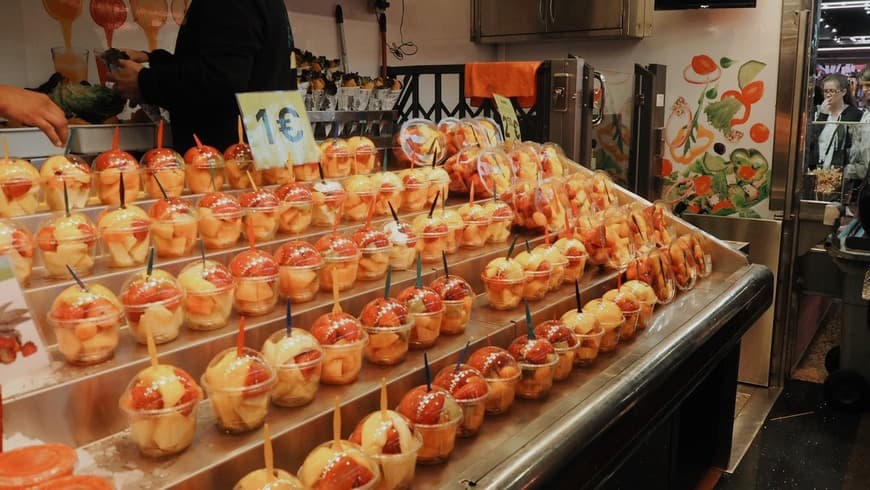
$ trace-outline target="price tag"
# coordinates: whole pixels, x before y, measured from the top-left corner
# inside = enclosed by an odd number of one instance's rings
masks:
[[[270,92],[253,92],[236,94],[237,102],[239,106],[248,140],[258,169],[278,168],[319,161],[319,153],[301,96],[298,91],[274,91]]]
[[[507,98],[499,94],[493,93],[493,97],[502,120],[503,131],[506,140],[522,141],[520,126],[514,109],[511,101]]]

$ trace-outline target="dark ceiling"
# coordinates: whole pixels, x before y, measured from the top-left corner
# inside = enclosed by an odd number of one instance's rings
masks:
[[[870,0],[863,1],[823,0],[821,6],[819,32],[819,48],[827,48],[823,51],[841,50],[845,52],[854,52],[856,48],[870,49]]]

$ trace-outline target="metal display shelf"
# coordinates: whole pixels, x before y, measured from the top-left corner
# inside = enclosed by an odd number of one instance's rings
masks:
[[[366,136],[374,142],[377,148],[388,148],[393,146],[393,136],[397,129],[398,111],[308,111],[308,117],[314,131],[315,140],[323,140],[334,137]]]
[[[633,444],[629,437],[611,432],[616,428],[636,427],[635,419],[652,423],[658,417],[639,410],[651,403],[661,410],[692,398],[687,391],[698,385],[736,346],[742,333],[770,303],[773,280],[768,268],[748,264],[745,257],[711,236],[715,272],[690,291],[679,294],[674,302],[657,310],[652,325],[612,353],[602,355],[592,367],[575,370],[569,379],[556,384],[548,399],[537,401],[518,400],[507,414],[488,417],[478,437],[459,440],[447,465],[419,468],[414,488],[557,488],[551,483],[562,467],[583,456],[587,463],[612,456],[596,469],[617,467],[618,453]],[[35,376],[2,402],[7,428],[30,437],[70,444],[93,458],[95,465],[82,471],[121,478],[120,488],[227,488],[249,471],[262,467],[262,437],[259,431],[230,437],[217,432],[208,399],[201,404],[194,441],[189,449],[176,457],[155,461],[141,457],[131,439],[117,401],[125,385],[148,361],[145,347],[136,344],[125,328],[113,360],[94,366],[80,369],[55,362],[46,377]],[[349,434],[360,419],[378,407],[380,379],[387,380],[390,404],[395,406],[407,390],[424,382],[422,352],[414,351],[398,366],[380,367],[365,363],[359,379],[349,386],[321,386],[313,403],[294,409],[271,407],[268,416],[278,467],[295,473],[308,451],[331,437],[333,400],[340,397],[344,434]],[[482,294],[476,300],[466,335],[442,336],[427,352],[434,371],[456,360],[468,340],[473,350],[489,341],[503,347],[526,330],[522,308],[500,312],[489,309]],[[212,356],[235,343],[235,330],[230,327],[210,332],[183,330],[177,340],[157,348],[162,362],[179,366],[198,380]],[[484,292],[480,274],[488,261],[505,253],[507,245],[491,245],[479,250],[463,250],[449,257],[451,272],[465,277],[477,293]],[[535,324],[575,307],[572,285],[565,285],[531,307]],[[38,320],[50,300],[72,281],[44,282],[36,270],[33,284],[24,293]],[[247,345],[257,347],[284,324],[282,307],[272,313],[248,320]],[[342,308],[356,315],[365,303],[382,293],[382,281],[360,282],[351,290],[342,294]],[[589,267],[581,284],[583,299],[593,299],[617,284],[617,273]],[[332,307],[330,295],[321,292],[314,301],[294,307],[294,324],[304,327]],[[107,269],[101,257],[92,278],[115,290],[134,269]],[[415,281],[411,270],[393,273],[393,291],[397,292]],[[176,273],[196,257],[157,262],[157,266]],[[209,252],[207,256],[225,263],[245,246],[241,243],[229,250]],[[51,331],[39,320],[54,361],[62,361]],[[590,472],[567,487],[574,488],[607,478]],[[444,271],[437,265],[425,268],[423,283],[428,283]],[[330,230],[311,229],[299,238],[313,240]],[[270,251],[290,237],[282,236],[262,246]],[[672,223],[680,233],[695,229],[677,219]],[[355,229],[359,224],[341,224],[342,233]],[[533,247],[543,241],[542,237],[528,236]],[[621,191],[622,201],[640,199]],[[632,434],[647,433],[651,428],[643,426]],[[612,446],[608,453],[600,448],[603,441]],[[37,218],[20,218],[30,226]],[[707,424],[720,428],[718,418]],[[100,208],[87,209],[94,215]]]

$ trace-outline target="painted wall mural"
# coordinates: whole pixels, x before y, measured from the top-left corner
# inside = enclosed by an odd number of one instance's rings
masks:
[[[691,57],[681,72],[682,79],[666,120],[664,134],[666,149],[661,172],[665,181],[662,194],[663,199],[674,206],[676,211],[752,218],[767,217],[770,186],[771,118],[753,116],[753,110],[765,97],[765,81],[760,75],[768,69],[768,63],[753,59],[741,60],[723,56],[717,60],[708,54],[700,53]]]

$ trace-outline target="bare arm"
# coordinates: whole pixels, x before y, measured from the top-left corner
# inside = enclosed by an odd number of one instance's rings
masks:
[[[0,116],[19,121],[30,126],[35,126],[42,130],[53,144],[60,147],[65,146],[69,133],[68,123],[64,113],[49,97],[41,93],[14,87],[0,85]]]

